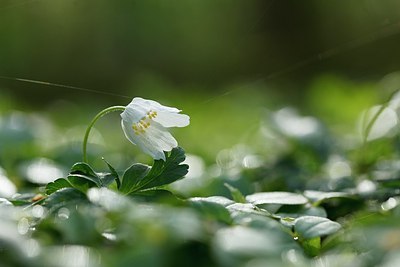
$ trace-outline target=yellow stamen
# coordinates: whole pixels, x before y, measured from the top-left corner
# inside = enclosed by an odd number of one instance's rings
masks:
[[[135,134],[137,135],[145,133],[147,128],[149,128],[153,119],[157,117],[157,112],[155,111],[151,111],[147,112],[147,113],[145,117],[144,117],[136,123],[135,122],[132,126],[132,130],[133,129]]]

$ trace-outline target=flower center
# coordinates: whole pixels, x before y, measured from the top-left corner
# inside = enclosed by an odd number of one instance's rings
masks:
[[[132,124],[132,128],[134,131],[134,132],[136,135],[143,134],[145,133],[147,128],[150,126],[153,119],[157,117],[157,111],[149,111],[143,118],[136,123],[134,123]]]

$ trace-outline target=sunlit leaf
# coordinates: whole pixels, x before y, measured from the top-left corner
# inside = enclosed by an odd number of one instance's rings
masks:
[[[327,235],[333,234],[341,229],[341,225],[338,223],[325,218],[313,216],[303,216],[296,219],[294,223],[294,229],[296,233],[304,239],[310,239]]]
[[[250,195],[246,196],[246,200],[251,203],[255,205],[266,204],[270,204],[291,205],[300,205],[308,203],[308,199],[303,196],[299,194],[287,192],[265,192],[261,193],[257,193]]]

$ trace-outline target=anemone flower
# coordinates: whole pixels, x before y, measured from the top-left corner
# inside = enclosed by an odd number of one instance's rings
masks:
[[[142,151],[151,156],[156,160],[161,159],[165,160],[165,156],[164,151],[168,152],[173,148],[178,146],[176,139],[172,136],[168,130],[168,128],[175,127],[184,127],[190,124],[190,119],[188,115],[178,113],[182,111],[176,108],[164,106],[155,101],[143,99],[144,98],[135,97],[130,104],[127,105],[125,109],[121,114],[122,119],[121,124],[125,135],[130,142],[138,146]]]

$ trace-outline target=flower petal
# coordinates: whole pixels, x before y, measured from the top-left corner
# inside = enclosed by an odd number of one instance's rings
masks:
[[[163,111],[159,111],[154,119],[154,121],[160,123],[162,126],[167,127],[184,127],[190,124],[190,118],[188,115],[175,113],[167,112]]]
[[[182,110],[177,109],[177,108],[165,106],[155,101],[151,100],[144,99],[139,97],[135,97],[132,101],[131,104],[137,105],[139,106],[146,107],[152,110],[160,111],[164,111],[176,113],[180,112]]]
[[[165,128],[161,125],[155,122],[147,129],[146,134],[150,137],[155,140],[155,144],[156,142],[160,148],[164,151],[169,151],[173,148],[178,146],[178,144],[175,138],[168,132],[166,128]]]
[[[130,103],[121,114],[121,118],[125,121],[132,123],[136,123],[137,122],[141,119],[146,116],[146,115],[149,110],[144,107],[134,104]]]
[[[121,124],[124,133],[126,137],[132,144],[136,145],[145,153],[151,156],[152,158],[157,159],[161,159],[165,160],[165,156],[163,150],[158,147],[160,146],[156,146],[147,135],[140,134],[140,135],[135,134],[132,128],[130,123],[123,120],[122,119]]]
[[[165,156],[164,151],[170,151],[178,145],[176,140],[164,127],[159,124],[155,122],[148,128],[146,130],[144,133],[136,134],[133,131],[130,123],[123,120],[121,122],[122,128],[127,139],[132,143],[136,145],[145,153],[151,156],[155,159],[161,159],[165,160]]]

